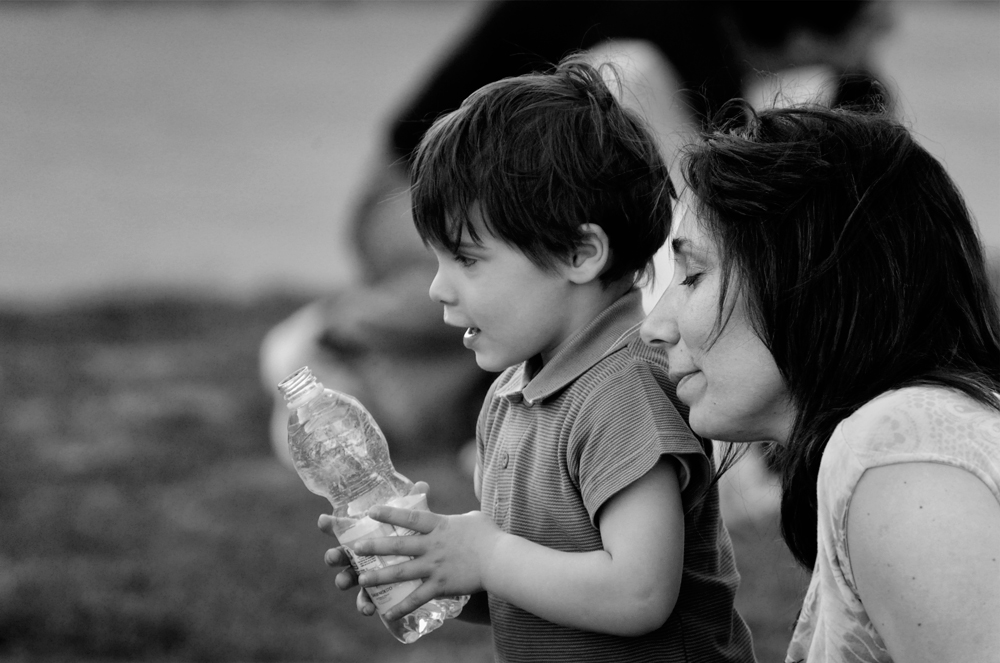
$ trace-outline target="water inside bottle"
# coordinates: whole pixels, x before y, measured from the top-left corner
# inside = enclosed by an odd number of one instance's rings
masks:
[[[280,386],[290,405],[288,440],[295,468],[309,490],[327,498],[333,507],[338,538],[361,519],[369,507],[406,497],[412,482],[394,471],[384,437],[369,413],[352,397],[325,389],[305,367],[289,377]],[[434,599],[398,620],[383,623],[400,642],[410,643],[441,626],[446,619],[456,617],[468,600],[468,596]]]

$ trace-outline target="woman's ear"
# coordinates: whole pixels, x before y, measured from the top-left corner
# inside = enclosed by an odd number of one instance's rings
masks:
[[[611,259],[611,252],[609,240],[603,228],[595,224],[588,223],[579,226],[584,238],[574,251],[567,266],[567,277],[572,283],[582,284],[590,282],[599,277],[604,271]]]

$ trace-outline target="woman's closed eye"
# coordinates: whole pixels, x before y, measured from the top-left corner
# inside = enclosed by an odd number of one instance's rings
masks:
[[[683,280],[680,281],[680,285],[687,286],[691,286],[696,284],[700,280],[704,273],[702,272],[696,272],[686,276]]]

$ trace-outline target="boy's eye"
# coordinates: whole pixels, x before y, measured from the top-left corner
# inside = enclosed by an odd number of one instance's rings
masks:
[[[453,259],[459,264],[464,267],[469,267],[475,264],[476,260],[467,256],[456,254]]]

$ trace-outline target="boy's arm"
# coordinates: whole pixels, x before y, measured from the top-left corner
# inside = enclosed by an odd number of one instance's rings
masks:
[[[427,535],[359,541],[357,551],[364,554],[403,554],[416,559],[362,575],[361,585],[370,586],[419,577],[425,583],[385,616],[396,619],[435,597],[486,591],[544,619],[572,628],[626,636],[643,635],[661,626],[673,610],[679,590],[683,562],[684,524],[680,489],[675,462],[662,458],[648,473],[609,499],[598,514],[604,550],[585,553],[566,553],[502,532],[481,512],[452,516],[379,507],[369,512],[376,519],[414,529]]]
[[[475,624],[490,625],[491,621],[487,595],[485,591],[481,591],[472,594],[460,613],[456,618],[457,620]]]

